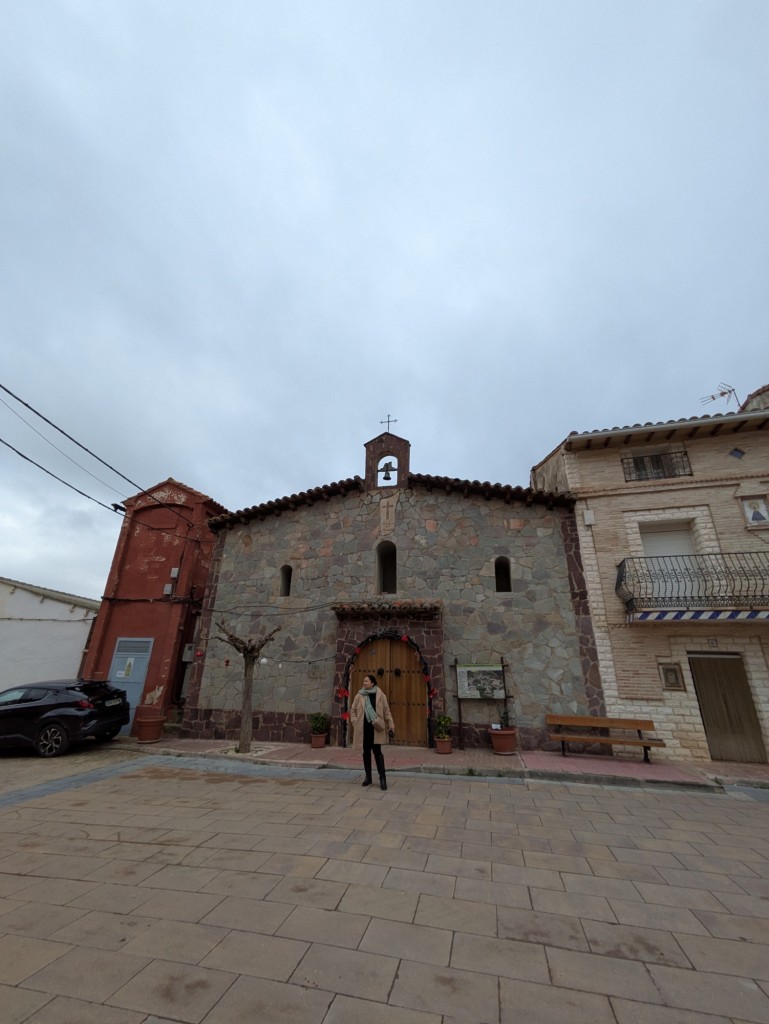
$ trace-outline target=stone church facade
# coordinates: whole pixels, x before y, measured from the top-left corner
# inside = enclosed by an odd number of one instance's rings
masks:
[[[401,744],[430,745],[435,716],[446,713],[454,720],[454,736],[466,745],[488,745],[487,728],[506,706],[522,747],[537,747],[545,740],[544,713],[604,713],[604,706],[571,498],[523,488],[410,473],[410,443],[387,431],[366,444],[365,474],[209,520],[217,541],[204,606],[199,657],[190,682],[182,729],[185,736],[235,738],[239,732],[243,670],[239,655],[216,638],[219,623],[241,636],[260,636],[280,626],[256,671],[253,706],[255,740],[306,740],[309,714],[322,710],[332,716],[332,742],[347,743],[347,706],[367,671],[375,674],[390,700]]]

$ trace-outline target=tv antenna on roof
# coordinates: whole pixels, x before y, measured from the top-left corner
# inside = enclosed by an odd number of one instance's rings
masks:
[[[721,382],[718,386],[718,392],[701,398],[701,404],[707,404],[725,397],[728,405],[733,397],[739,408],[740,403],[735,390],[731,385]]]

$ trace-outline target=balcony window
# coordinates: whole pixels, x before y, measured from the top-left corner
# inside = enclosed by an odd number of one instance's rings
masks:
[[[641,481],[693,475],[686,451],[665,453],[631,456],[621,459],[622,463],[625,481]]]

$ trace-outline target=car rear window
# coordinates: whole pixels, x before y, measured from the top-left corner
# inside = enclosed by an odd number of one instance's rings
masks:
[[[81,693],[87,693],[91,696],[103,696],[107,693],[111,693],[113,688],[109,683],[94,682],[92,683],[79,683],[72,688],[75,690],[80,690]]]
[[[116,694],[116,689],[107,682],[99,681],[88,681],[79,683],[73,688],[92,698],[107,698]]]

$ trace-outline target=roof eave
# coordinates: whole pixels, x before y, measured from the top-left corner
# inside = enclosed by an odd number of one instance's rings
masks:
[[[682,442],[694,439],[736,434],[745,431],[759,431],[769,427],[769,413],[765,409],[751,413],[710,416],[656,423],[637,424],[627,427],[571,434],[563,441],[563,449],[569,451],[582,451],[623,445],[658,443],[675,441]]]

